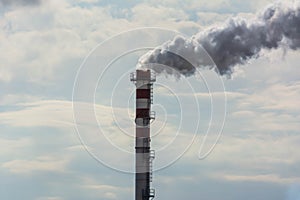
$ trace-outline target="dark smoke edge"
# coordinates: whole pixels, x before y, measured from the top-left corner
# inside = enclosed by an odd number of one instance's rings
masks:
[[[234,71],[234,67],[247,64],[250,60],[260,58],[262,50],[271,50],[279,48],[286,50],[298,50],[300,47],[300,1],[291,3],[276,3],[268,5],[265,9],[258,13],[254,19],[248,20],[238,17],[230,18],[220,27],[214,27],[201,32],[189,38],[178,36],[144,55],[139,60],[139,65],[142,66],[148,63],[156,63],[169,66],[185,76],[189,76],[193,74],[190,67],[195,65],[198,69],[207,68],[208,64],[204,54],[202,56],[198,51],[203,47],[214,62],[210,64],[210,69],[214,68],[214,64],[216,65],[215,71],[220,75],[230,78]],[[164,72],[161,69],[156,71],[158,73]],[[183,61],[187,58],[188,62]]]

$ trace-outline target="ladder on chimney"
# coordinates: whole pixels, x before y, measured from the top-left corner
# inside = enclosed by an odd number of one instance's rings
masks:
[[[150,103],[153,104],[153,85],[154,84],[150,83],[149,84],[150,88],[149,86],[150,90]]]
[[[155,190],[154,189],[150,189],[146,191],[144,189],[143,192],[143,200],[149,200],[150,198],[150,200],[154,199],[155,195]]]
[[[149,157],[149,178],[151,183],[153,180],[153,161],[155,158],[155,151],[154,150],[150,150]]]

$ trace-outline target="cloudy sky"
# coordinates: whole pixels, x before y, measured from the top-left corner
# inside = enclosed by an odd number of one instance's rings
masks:
[[[272,2],[271,0],[216,0],[212,1],[200,0],[183,1],[177,0],[144,1],[120,0],[0,0],[0,61],[0,178],[0,198],[10,200],[66,200],[93,199],[113,200],[118,199],[131,200],[134,195],[133,157],[134,143],[134,85],[129,80],[129,73],[134,71],[138,58],[150,49],[178,35],[191,36],[209,27],[220,26],[230,17],[254,18],[255,14]],[[300,143],[300,110],[299,106],[300,92],[300,52],[279,49],[271,51],[263,51],[259,58],[236,68],[232,78],[220,77],[213,71],[203,70],[193,77],[183,78],[160,75],[154,87],[154,100],[153,109],[157,114],[152,131],[152,145],[156,152],[154,180],[152,185],[156,190],[156,199],[163,199],[248,200],[300,200],[300,156],[298,152]]]

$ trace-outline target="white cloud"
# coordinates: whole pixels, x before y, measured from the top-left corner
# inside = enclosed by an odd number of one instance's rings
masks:
[[[222,178],[228,181],[238,181],[243,182],[247,181],[254,182],[267,182],[279,184],[287,184],[296,183],[300,181],[300,177],[295,177],[287,178],[281,177],[276,174],[272,174],[254,175],[248,175],[250,176],[244,175],[225,174],[219,174],[214,177],[216,178]]]
[[[76,118],[78,131],[85,144],[93,151],[103,155],[103,149],[108,148],[120,148],[123,150],[133,153],[134,128],[135,127],[134,120],[126,108],[113,108],[109,106],[95,105],[95,114],[92,105],[85,103],[75,102],[76,108],[75,113],[78,118]],[[15,111],[9,111],[0,113],[0,117],[1,123],[14,127],[25,127],[29,128],[42,127],[52,127],[60,129],[64,131],[69,130],[74,131],[75,125],[73,117],[72,101],[52,100],[45,100],[20,104],[17,104],[23,108]],[[170,121],[172,121],[172,117],[165,116],[167,121],[165,122],[165,118],[157,117],[159,118],[152,123],[152,135],[155,142],[153,144],[157,150],[161,152],[161,157],[156,161],[162,165],[164,165],[165,160],[169,160],[168,156],[168,152],[173,152],[175,156],[180,155],[183,150],[192,142],[193,133],[190,134],[183,131],[178,125],[174,126]],[[107,153],[107,158],[113,158],[113,151]],[[116,164],[120,160],[115,160]],[[112,111],[114,111],[115,116],[114,117]],[[101,146],[101,148],[97,148],[97,146]],[[131,154],[126,155],[131,157]],[[95,120],[97,116],[98,121]],[[111,145],[108,147],[105,145]]]
[[[1,98],[0,96],[0,105],[5,106],[15,106],[20,103],[24,103],[33,102],[41,100],[42,97],[29,95],[25,94],[9,94],[5,95],[4,94]]]
[[[109,192],[105,192],[104,195],[105,198],[117,200],[118,199],[116,193]]]
[[[67,68],[71,68],[74,60],[83,59],[94,46],[111,36],[130,29],[145,26],[152,26],[168,28],[181,31],[188,34],[195,33],[200,27],[198,24],[188,19],[184,12],[178,12],[178,9],[171,8],[160,6],[154,7],[147,4],[139,4],[130,9],[132,16],[127,18],[119,18],[111,16],[114,8],[109,6],[103,7],[92,6],[88,8],[84,8],[79,6],[72,6],[72,4],[64,1],[48,1],[37,7],[21,7],[5,12],[3,17],[0,22],[3,28],[0,32],[0,36],[4,39],[0,46],[1,53],[0,58],[3,61],[0,66],[0,80],[8,82],[15,80],[32,81],[41,84],[50,82],[53,83],[57,78],[57,72]],[[79,63],[73,67],[79,67]]]
[[[94,105],[86,103],[74,102],[74,103],[78,109],[73,110],[72,103],[71,101],[57,100],[41,100],[24,103],[15,104],[21,108],[17,110],[1,112],[0,114],[1,124],[5,124],[14,127],[51,127],[64,129],[69,128],[73,129],[75,126],[75,124],[73,116],[73,112],[76,112],[76,115],[80,116],[80,120],[76,122],[78,126],[85,126],[91,128],[96,128],[98,131],[98,125],[105,130],[112,130],[109,128],[112,128],[119,132],[118,126],[119,127],[123,128],[127,131],[132,128],[134,124],[132,120],[132,116],[129,116],[128,109],[126,108],[113,108],[109,106],[105,106],[96,104],[94,109]],[[6,100],[2,103],[8,102],[14,102],[14,96],[12,96],[13,100]],[[117,117],[113,116],[112,110],[113,112],[118,115]],[[99,119],[96,122],[96,116]],[[11,97],[9,95],[8,99]]]
[[[65,172],[66,166],[68,164],[68,160],[59,158],[49,157],[39,157],[33,160],[13,160],[6,162],[1,165],[1,167],[8,169],[10,172],[18,174],[30,174],[35,173],[40,171],[53,172]]]
[[[36,199],[34,200],[64,200],[64,198],[55,196],[49,196],[47,197],[39,197]]]
[[[33,142],[31,138],[27,138],[13,139],[8,139],[0,138],[0,142],[1,150],[0,154],[2,158],[3,157],[9,155],[11,155],[10,156],[19,154],[25,148],[31,145],[32,145]]]
[[[116,200],[121,198],[121,196],[129,196],[129,195],[132,191],[132,187],[128,187],[113,185],[103,184],[99,183],[99,180],[97,180],[89,178],[82,179],[84,184],[81,185],[81,188],[86,189],[90,192],[96,193],[100,199],[109,199]]]
[[[232,15],[230,14],[221,14],[214,12],[198,12],[197,15],[198,19],[197,22],[202,25],[205,26],[210,26],[222,23],[228,18],[232,17]]]
[[[239,131],[240,130],[266,132],[266,131],[281,132],[292,131],[297,132],[300,127],[298,122],[300,118],[299,111],[297,106],[297,102],[300,97],[300,88],[298,82],[288,84],[281,82],[282,83],[270,84],[263,86],[265,87],[256,86],[255,92],[246,94],[237,99],[233,99],[228,101],[230,109],[227,118],[227,122],[236,127],[240,127]],[[240,122],[238,124],[230,123],[238,121]]]
[[[145,22],[152,24],[164,22],[161,20],[164,19],[168,21],[172,21],[185,20],[187,19],[187,15],[183,11],[174,9],[174,8],[159,6],[160,5],[155,6],[151,6],[148,4],[139,4],[132,8],[132,10],[133,16],[132,21]]]
[[[116,191],[120,189],[120,188],[115,186],[109,185],[102,185],[98,184],[100,185],[85,185],[84,187],[92,189],[100,190],[105,191]]]
[[[56,78],[57,71],[61,71],[62,68],[71,67],[66,65],[70,65],[74,59],[83,58],[87,55],[88,51],[104,39],[111,35],[132,27],[125,19],[113,19],[110,15],[109,8],[94,7],[90,9],[86,9],[78,7],[70,7],[70,5],[62,1],[50,1],[38,7],[18,8],[14,10],[6,12],[0,22],[4,28],[0,33],[4,39],[0,46],[2,54],[0,56],[4,62],[0,64],[1,77],[3,81],[10,81],[15,79],[29,81],[38,81],[40,84],[44,82],[50,81]]]
[[[261,89],[256,93],[247,95],[247,97],[241,100],[241,103],[250,104],[253,106],[259,107],[259,108],[267,110],[273,110],[289,112],[296,112],[296,114],[299,110],[297,106],[297,101],[300,97],[300,84],[299,82],[295,82],[290,84],[283,83],[279,83],[268,85]],[[241,109],[245,106],[241,105],[240,107]]]
[[[191,35],[196,33],[202,28],[201,25],[189,19],[189,15],[180,9],[168,6],[150,5],[145,3],[137,5],[131,9],[132,15],[130,19],[131,22],[137,23],[137,25],[144,26],[161,27],[173,30],[182,32],[184,34]]]
[[[176,8],[185,10],[186,12],[199,11],[213,12],[220,13],[229,13],[250,12],[254,12],[271,3],[275,1],[269,0],[256,0],[252,1],[232,0],[218,0],[210,1],[200,0],[182,1],[162,0],[158,2],[157,0],[151,0],[150,2],[154,5],[159,3],[165,6],[174,7]],[[286,0],[287,3],[290,0]]]
[[[232,137],[224,135],[223,136],[220,142],[216,147],[213,152],[206,160],[208,166],[225,166],[223,167],[217,167],[218,170],[214,173],[212,175],[219,172],[224,175],[233,174],[244,176],[254,176],[262,174],[268,174],[272,173],[279,175],[285,185],[288,181],[297,181],[290,178],[296,175],[294,172],[288,172],[284,169],[296,167],[300,161],[300,157],[297,153],[297,148],[300,138],[299,136],[276,136],[260,134],[253,134],[253,136],[247,137],[238,136]]]
[[[33,102],[22,104],[17,105],[24,107],[24,109],[13,111],[4,112],[0,113],[1,123],[4,124],[8,124],[12,126],[31,127],[36,127],[43,126],[63,128],[70,127],[72,128],[74,123],[73,124],[72,109],[72,103],[67,101],[61,101],[56,100],[52,101],[41,101]]]

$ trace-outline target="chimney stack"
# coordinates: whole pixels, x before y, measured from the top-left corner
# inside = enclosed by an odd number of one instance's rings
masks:
[[[150,123],[155,117],[155,112],[151,111],[151,105],[153,102],[153,84],[156,80],[154,72],[147,70],[136,70],[136,72],[130,74],[130,80],[135,83],[136,87],[136,115],[135,122],[136,126],[135,145],[135,200],[146,200],[153,199],[155,195],[155,190],[151,188],[152,176],[152,162],[155,156],[154,150],[151,150],[150,141],[151,143],[150,132]]]

